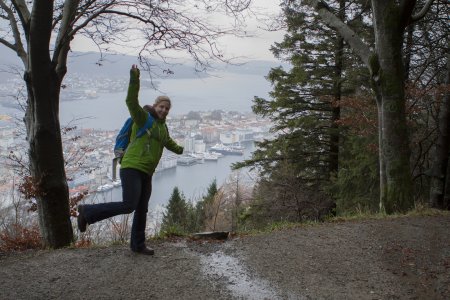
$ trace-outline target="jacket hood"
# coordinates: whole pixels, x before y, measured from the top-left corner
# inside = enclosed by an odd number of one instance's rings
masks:
[[[165,121],[165,119],[160,119],[152,105],[145,105],[144,104],[143,109],[151,114],[153,118],[157,119],[158,120]]]

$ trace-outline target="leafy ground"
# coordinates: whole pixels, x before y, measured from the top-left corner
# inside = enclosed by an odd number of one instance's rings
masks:
[[[330,299],[448,299],[450,292],[450,214],[430,216],[418,216],[326,223],[317,225],[303,226],[250,236],[235,237],[223,243],[186,240],[152,242],[157,254],[153,257],[132,254],[126,246],[113,246],[102,248],[49,250],[0,255],[0,299]]]

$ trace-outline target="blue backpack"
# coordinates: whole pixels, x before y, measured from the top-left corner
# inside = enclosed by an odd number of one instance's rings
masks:
[[[114,149],[115,158],[122,158],[129,144],[130,140],[133,122],[132,118],[130,116],[125,122],[116,138]],[[153,125],[153,117],[150,116],[149,112],[146,122],[143,127],[139,128],[136,135],[136,138],[142,137]]]
[[[116,138],[114,149],[114,154],[115,156],[113,160],[112,171],[112,178],[114,182],[116,179],[116,173],[117,163],[120,163],[130,142],[131,133],[132,129],[133,121],[130,116],[125,122]],[[136,138],[141,138],[147,131],[149,134],[149,129],[153,126],[153,116],[152,118],[149,112],[147,119],[143,127],[139,128],[136,135]]]

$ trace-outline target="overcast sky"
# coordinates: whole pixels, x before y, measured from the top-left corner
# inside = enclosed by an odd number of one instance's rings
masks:
[[[254,18],[247,18],[246,21],[248,25],[247,30],[255,34],[255,37],[238,38],[232,37],[226,37],[220,40],[221,48],[228,57],[244,57],[251,60],[275,60],[275,59],[269,49],[274,42],[281,41],[283,36],[284,32],[280,31],[273,32],[269,32],[260,28],[261,24]],[[276,14],[280,12],[279,0],[254,0],[255,5],[258,7],[260,11],[264,10],[268,13]],[[72,42],[71,49],[75,51],[98,51],[97,47],[91,42],[81,38],[76,38]],[[129,49],[122,51],[119,49],[115,49],[116,51],[131,54]]]

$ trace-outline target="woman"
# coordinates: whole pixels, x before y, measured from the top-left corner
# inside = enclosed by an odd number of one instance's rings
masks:
[[[140,83],[139,78],[140,72],[136,65],[133,65],[130,71],[130,79],[126,103],[134,124],[132,128],[130,142],[122,159],[121,163],[120,176],[122,184],[122,202],[115,202],[87,205],[79,205],[77,222],[80,232],[84,232],[88,224],[92,224],[101,220],[121,214],[127,214],[134,211],[134,215],[131,232],[130,247],[133,252],[150,255],[154,255],[154,250],[145,245],[145,233],[148,204],[151,195],[152,183],[152,176],[161,157],[164,147],[177,154],[182,154],[184,148],[176,144],[174,140],[170,138],[165,121],[171,107],[171,100],[165,96],[157,97],[153,106],[146,105],[143,109],[139,104],[138,97]],[[148,118],[152,118],[152,126],[143,136],[136,138],[136,134],[139,128],[143,127]]]

